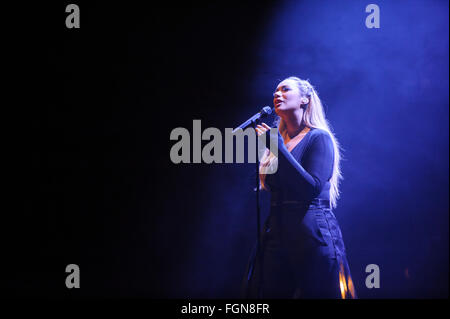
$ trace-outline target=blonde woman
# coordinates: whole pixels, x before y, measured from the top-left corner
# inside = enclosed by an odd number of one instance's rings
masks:
[[[250,260],[244,282],[244,293],[246,298],[356,298],[355,292],[348,265],[341,231],[332,210],[336,206],[339,195],[339,182],[341,178],[339,145],[326,120],[321,102],[315,89],[308,81],[295,77],[289,77],[278,84],[274,94],[275,111],[278,116],[278,158],[267,149],[260,165],[260,177],[262,188],[271,192],[271,203],[270,214],[265,224],[261,240],[261,249],[255,249]],[[255,128],[259,137],[271,129],[267,124],[263,123]],[[277,173],[264,175],[265,170],[278,165]]]

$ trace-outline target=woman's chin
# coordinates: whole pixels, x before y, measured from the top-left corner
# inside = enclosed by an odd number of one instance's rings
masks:
[[[281,115],[279,114],[284,111],[284,109],[282,105],[277,105],[279,106],[275,106],[275,112],[277,115]]]

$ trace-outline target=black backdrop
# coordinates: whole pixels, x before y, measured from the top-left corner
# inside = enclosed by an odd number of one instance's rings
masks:
[[[26,76],[21,80],[29,85],[22,98],[33,100],[18,112],[26,119],[17,135],[21,141],[18,160],[21,164],[15,180],[19,189],[19,213],[13,215],[14,230],[9,238],[7,283],[15,296],[111,296],[188,297],[187,292],[185,260],[189,258],[204,199],[205,177],[211,168],[191,166],[178,167],[170,162],[169,151],[174,142],[169,140],[171,129],[181,126],[192,130],[192,119],[202,119],[207,126],[230,127],[242,119],[232,118],[227,110],[236,104],[236,90],[245,92],[252,61],[252,44],[258,40],[258,28],[271,6],[262,4],[194,2],[190,4],[156,3],[146,4],[80,2],[81,29],[67,29],[64,24],[66,3],[28,8],[35,16],[32,29],[26,29]],[[80,265],[83,289],[69,291],[65,286],[65,266],[71,263]],[[239,296],[238,284],[210,296]],[[245,262],[242,258],[238,270],[244,271]],[[248,255],[251,243],[241,252]]]

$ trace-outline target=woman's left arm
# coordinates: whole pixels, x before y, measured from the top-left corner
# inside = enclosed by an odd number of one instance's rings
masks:
[[[334,149],[332,140],[328,133],[322,131],[318,131],[312,136],[307,150],[303,157],[303,167],[292,154],[288,151],[280,134],[278,132],[278,147],[279,153],[278,160],[279,168],[287,171],[283,175],[289,177],[289,184],[302,190],[308,192],[305,194],[312,199],[319,195],[324,185],[332,177],[334,158]]]

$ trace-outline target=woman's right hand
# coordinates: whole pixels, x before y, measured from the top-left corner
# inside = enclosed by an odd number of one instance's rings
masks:
[[[257,133],[258,138],[265,144],[267,149],[270,145],[284,145],[284,141],[278,129],[279,128],[272,128],[265,123],[260,124],[262,125],[257,125],[255,129]],[[277,130],[277,134],[270,134],[272,129],[273,129]],[[268,133],[265,135],[263,134]]]
[[[271,129],[271,127],[267,125],[267,124],[263,122],[262,125],[257,125],[256,129],[255,129],[257,133],[258,137],[262,135]]]

